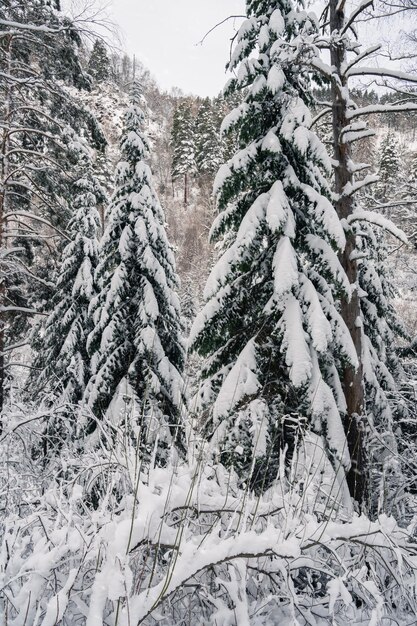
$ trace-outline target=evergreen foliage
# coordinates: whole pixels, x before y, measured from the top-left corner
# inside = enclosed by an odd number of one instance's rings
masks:
[[[195,139],[194,120],[189,102],[183,102],[177,108],[174,113],[172,132],[173,158],[173,166],[172,171],[173,179],[179,178],[187,173],[194,174],[196,169],[195,160]]]
[[[216,115],[216,111],[210,99],[206,98],[201,105],[197,113],[195,129],[196,142],[195,155],[195,160],[197,171],[200,175],[204,175],[213,176],[218,170],[223,161],[223,146],[220,137],[220,121]]]
[[[178,285],[173,254],[166,235],[164,214],[153,187],[151,171],[145,160],[148,155],[148,145],[143,132],[144,116],[140,106],[140,88],[135,82],[132,92],[132,102],[125,114],[123,135],[121,141],[121,160],[116,168],[115,189],[109,208],[109,216],[100,251],[100,262],[97,269],[98,296],[92,301],[91,311],[95,327],[89,338],[88,348],[93,358],[94,374],[87,387],[86,399],[98,418],[105,412],[116,395],[121,380],[126,380],[135,394],[141,427],[142,453],[149,452],[151,443],[158,437],[160,446],[167,446],[170,439],[179,440],[180,414],[183,397],[182,371],[184,364],[184,350],[181,334],[180,307],[176,290]]]
[[[212,239],[222,239],[222,255],[212,272],[205,289],[206,304],[195,323],[191,335],[192,348],[206,359],[200,396],[201,405],[212,411],[207,431],[219,449],[221,461],[227,466],[234,466],[242,481],[248,481],[253,470],[252,484],[259,488],[268,487],[276,476],[281,450],[287,445],[291,451],[306,427],[325,437],[330,457],[336,466],[350,466],[341,418],[345,407],[339,371],[343,362],[356,363],[356,354],[348,332],[338,310],[337,302],[341,294],[349,295],[350,286],[337,257],[345,242],[343,228],[329,200],[330,192],[326,182],[330,162],[323,146],[309,127],[311,118],[305,102],[311,86],[305,63],[308,55],[307,36],[315,32],[316,24],[305,14],[296,12],[291,1],[263,1],[247,2],[248,19],[241,26],[229,69],[236,71],[237,77],[230,81],[225,93],[242,92],[242,103],[225,118],[222,130],[237,130],[241,150],[220,169],[215,182],[215,193],[220,214],[212,227]]]
[[[86,348],[87,338],[92,330],[92,322],[87,310],[95,293],[94,273],[98,263],[98,237],[101,226],[96,204],[105,202],[105,195],[93,174],[88,148],[76,139],[72,144],[72,149],[77,155],[78,164],[77,171],[78,177],[73,186],[72,217],[68,226],[68,236],[70,240],[64,249],[55,290],[49,306],[51,312],[46,322],[41,343],[41,348],[35,360],[36,375],[31,375],[30,384],[31,394],[36,396],[50,392],[62,398],[65,403],[75,405],[82,399],[86,385],[91,376],[90,363]]]
[[[72,214],[66,201],[71,196],[72,162],[67,139],[73,130],[84,137],[96,148],[101,149],[105,146],[105,139],[93,115],[81,105],[79,97],[69,87],[88,91],[91,85],[80,63],[81,36],[74,24],[59,11],[59,3],[36,0],[17,2],[12,0],[0,3],[0,72],[3,77],[0,81],[0,248],[9,247],[12,251],[0,256],[1,306],[7,305],[7,313],[2,315],[0,326],[0,354],[4,345],[18,343],[28,334],[31,310],[41,310],[52,295],[54,284],[50,279],[62,248],[59,238],[66,229]],[[57,237],[58,246],[50,246],[50,241],[42,230],[50,227],[49,237]],[[0,397],[3,390],[3,366],[0,362]]]
[[[402,166],[398,142],[395,136],[392,132],[388,133],[381,143],[380,152],[378,172],[379,180],[376,189],[376,197],[381,201],[386,202],[397,192],[402,181]]]
[[[171,137],[171,142],[173,151],[172,164],[172,180],[183,179],[184,189],[184,205],[188,205],[188,197],[189,177],[194,175],[196,171],[195,153],[196,149],[195,142],[195,135],[194,120],[190,104],[184,100],[176,109],[174,113]]]
[[[101,83],[107,81],[110,76],[110,60],[108,56],[105,44],[100,39],[96,39],[89,60],[87,68],[88,73],[91,75],[96,83]]]
[[[369,457],[369,488],[367,494],[367,511],[376,511],[378,507],[390,505],[387,501],[382,502],[382,498],[387,499],[388,489],[380,481],[388,483],[390,474],[398,472],[396,459],[397,447],[395,435],[396,425],[394,421],[399,402],[399,384],[404,375],[404,371],[398,351],[399,339],[407,339],[407,333],[393,304],[396,294],[390,273],[387,267],[387,248],[384,235],[376,226],[362,222],[355,229],[357,235],[358,265],[358,279],[360,294],[362,338],[362,359],[366,422],[367,434],[367,453]]]

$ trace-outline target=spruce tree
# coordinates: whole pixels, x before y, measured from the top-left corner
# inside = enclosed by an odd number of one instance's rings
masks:
[[[399,186],[402,181],[402,167],[400,153],[397,139],[392,132],[388,132],[381,144],[380,151],[378,172],[379,180],[376,189],[376,198],[383,202],[388,202],[394,194],[398,194]]]
[[[108,56],[105,44],[99,39],[97,39],[94,44],[89,60],[87,68],[88,73],[91,75],[96,83],[102,83],[109,79],[110,75],[110,60]]]
[[[173,149],[172,166],[172,180],[182,179],[184,187],[184,206],[188,206],[189,196],[189,179],[196,173],[195,154],[195,138],[194,119],[192,113],[190,104],[187,102],[183,102],[177,108],[174,113],[171,137],[171,141]]]
[[[78,176],[73,185],[73,198],[70,203],[73,215],[68,226],[69,242],[63,250],[56,288],[49,306],[51,312],[46,322],[40,342],[40,349],[35,361],[35,371],[30,380],[31,395],[37,396],[51,393],[55,396],[60,396],[66,403],[74,405],[82,399],[86,385],[91,376],[90,361],[86,348],[87,338],[92,330],[92,325],[88,310],[91,300],[95,294],[94,273],[98,263],[98,237],[101,226],[96,204],[105,202],[104,192],[94,177],[88,148],[79,141],[72,141],[72,150],[77,153],[78,166],[77,170]]]
[[[197,171],[199,175],[212,177],[218,170],[223,161],[223,147],[220,135],[220,124],[218,120],[212,103],[209,98],[206,98],[201,105],[197,114],[195,132],[195,160]]]
[[[180,308],[176,290],[178,286],[173,253],[166,235],[164,214],[153,186],[151,171],[147,164],[148,146],[143,131],[144,115],[140,107],[140,87],[136,82],[133,87],[131,104],[125,113],[123,135],[121,141],[121,160],[116,168],[115,189],[109,208],[107,225],[100,250],[100,262],[96,273],[99,292],[91,307],[94,329],[89,338],[88,348],[93,358],[94,373],[87,387],[86,396],[88,403],[98,418],[104,414],[115,397],[121,380],[126,380],[134,392],[140,418],[142,450],[144,454],[157,436],[160,443],[158,459],[161,459],[162,449],[173,439],[179,442],[180,416],[183,394],[184,347],[181,335]]]
[[[358,255],[358,281],[361,297],[361,326],[363,330],[362,349],[363,381],[365,393],[365,412],[367,419],[368,430],[367,453],[369,457],[369,482],[376,487],[369,490],[368,499],[369,510],[376,510],[381,497],[380,482],[386,468],[390,471],[398,466],[395,459],[397,446],[394,434],[395,429],[394,416],[402,399],[399,393],[399,381],[403,378],[404,372],[398,352],[398,338],[407,339],[407,333],[393,305],[393,300],[396,294],[387,262],[387,248],[384,235],[379,228],[362,222],[356,226]]]
[[[211,237],[222,241],[222,255],[212,271],[205,289],[206,303],[191,331],[191,347],[206,359],[199,396],[201,405],[210,412],[206,433],[216,441],[222,462],[236,469],[242,481],[248,481],[253,469],[252,484],[259,489],[266,487],[275,479],[282,447],[294,449],[297,437],[307,428],[322,436],[336,471],[350,466],[341,417],[345,409],[340,372],[343,363],[357,364],[355,350],[346,327],[338,311],[338,301],[341,295],[349,296],[350,286],[337,256],[345,244],[344,231],[332,205],[326,178],[330,165],[326,151],[310,127],[311,117],[307,107],[311,85],[306,63],[309,53],[307,39],[317,28],[305,13],[297,13],[289,0],[248,0],[247,6],[248,19],[243,23],[229,68],[238,74],[228,84],[226,94],[241,92],[242,103],[225,118],[223,129],[237,131],[241,149],[219,171],[214,185],[219,215],[212,227]]]

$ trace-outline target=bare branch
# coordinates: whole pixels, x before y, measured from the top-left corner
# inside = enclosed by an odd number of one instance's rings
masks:
[[[220,26],[228,21],[232,19],[244,19],[248,16],[244,15],[232,15],[225,18],[216,24],[206,32],[202,39],[195,44],[195,46],[202,45],[207,37],[215,30]]]

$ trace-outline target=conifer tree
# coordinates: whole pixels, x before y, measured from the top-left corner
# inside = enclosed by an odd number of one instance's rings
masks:
[[[189,178],[196,173],[195,154],[195,137],[194,120],[192,114],[191,107],[188,102],[183,102],[178,107],[174,113],[172,132],[171,139],[173,148],[172,171],[172,180],[182,179],[184,187],[184,206],[187,206],[189,201]]]
[[[376,196],[379,201],[387,202],[394,193],[398,193],[399,185],[402,179],[402,166],[398,142],[393,133],[389,132],[381,143],[378,172],[379,180],[376,189]]]
[[[68,226],[69,242],[63,250],[56,288],[49,306],[51,312],[46,322],[39,352],[35,360],[36,375],[32,376],[30,382],[31,394],[36,396],[50,392],[61,397],[67,404],[76,404],[82,399],[86,385],[91,376],[90,363],[86,348],[87,338],[92,330],[92,325],[88,310],[91,300],[95,294],[94,273],[98,263],[98,237],[100,229],[100,219],[96,204],[105,202],[105,194],[94,177],[88,148],[79,141],[73,140],[71,148],[77,155],[78,164],[77,171],[78,176],[73,185],[73,198],[70,204],[74,214]]]
[[[397,385],[405,373],[398,355],[398,338],[408,339],[407,333],[393,305],[393,300],[396,295],[387,264],[387,246],[380,228],[362,222],[356,226],[358,257],[358,281],[361,297],[362,357],[365,409],[368,431],[367,450],[369,469],[368,482],[376,488],[368,490],[367,497],[368,510],[377,509],[381,504],[381,479],[386,482],[385,465],[389,472],[396,468],[396,462],[391,462],[396,455],[397,445],[394,434],[395,430],[394,416],[401,399]]]
[[[241,149],[220,169],[215,182],[215,193],[220,214],[213,224],[211,237],[222,240],[223,253],[210,275],[205,291],[206,304],[190,332],[192,348],[207,359],[203,374],[204,380],[199,395],[202,406],[211,409],[206,431],[217,443],[222,461],[228,466],[233,465],[243,481],[247,482],[253,469],[252,484],[258,488],[269,486],[276,476],[281,449],[287,445],[293,448],[298,434],[307,428],[322,436],[335,469],[349,468],[349,458],[341,419],[345,406],[339,373],[342,363],[357,364],[355,350],[338,310],[337,301],[342,294],[348,297],[350,286],[338,259],[338,253],[346,243],[343,228],[329,199],[330,195],[325,176],[330,166],[327,153],[315,134],[309,129],[311,119],[307,106],[311,85],[305,64],[309,53],[306,35],[315,32],[316,26],[306,14],[296,12],[291,1],[249,0],[247,6],[248,18],[241,27],[229,68],[238,74],[228,85],[226,93],[241,92],[243,102],[226,117],[222,128],[237,131]]]
[[[105,44],[100,39],[96,39],[89,60],[87,68],[88,73],[92,76],[96,83],[102,83],[109,79],[110,75],[110,60],[108,56]]]
[[[32,314],[43,310],[44,302],[50,299],[54,285],[50,278],[59,257],[52,252],[62,250],[62,245],[51,247],[40,231],[46,227],[59,238],[66,229],[71,215],[68,204],[73,174],[67,139],[69,128],[88,139],[95,148],[103,148],[105,140],[93,115],[79,103],[78,89],[90,89],[91,83],[81,67],[78,49],[81,44],[81,37],[76,25],[59,10],[59,2],[54,0],[28,0],[24,2],[7,1],[0,3],[0,72],[3,78],[0,82],[0,366],[0,410],[5,397],[5,375],[10,346],[26,339]],[[68,86],[78,88],[71,91]]]
[[[220,124],[216,118],[216,113],[210,99],[206,98],[201,105],[197,113],[195,133],[196,139],[195,159],[197,171],[200,175],[213,176],[218,170],[223,161],[223,148],[220,136]]]
[[[86,399],[98,418],[106,412],[123,379],[128,382],[135,395],[141,418],[141,438],[144,454],[154,437],[158,437],[162,447],[166,446],[172,437],[179,441],[180,411],[183,395],[182,371],[184,364],[184,350],[181,332],[179,299],[176,292],[178,285],[173,254],[166,235],[164,214],[153,187],[151,171],[146,162],[148,147],[143,131],[144,115],[140,107],[140,86],[135,82],[132,91],[132,101],[124,116],[124,129],[121,141],[121,160],[116,168],[115,189],[108,212],[108,222],[102,241],[97,277],[99,292],[91,307],[95,327],[89,338],[88,348],[93,358],[94,373],[86,389]]]

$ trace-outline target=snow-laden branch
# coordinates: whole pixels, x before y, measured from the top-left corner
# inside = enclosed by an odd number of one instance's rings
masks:
[[[374,0],[362,0],[356,9],[351,13],[347,19],[340,33],[341,35],[345,34],[348,30],[354,23],[356,19],[362,12],[368,8],[373,5]]]
[[[375,131],[370,129],[365,129],[363,130],[352,130],[344,132],[342,139],[342,143],[352,143],[359,140],[370,137],[375,136]]]
[[[38,311],[34,309],[29,308],[10,305],[11,306],[1,306],[0,309],[0,314],[3,313],[13,312],[18,313],[23,313],[29,315],[37,315],[46,316],[49,314],[42,312]]]
[[[369,174],[362,179],[353,183],[349,182],[344,187],[342,192],[341,197],[351,197],[360,190],[367,186],[371,185],[379,180],[378,176],[374,174]]]
[[[355,222],[365,222],[382,228],[398,239],[404,244],[408,244],[408,240],[407,237],[403,231],[394,225],[392,221],[378,213],[360,209],[356,209],[347,219],[349,226]]]
[[[332,109],[331,108],[327,108],[325,109],[324,109],[313,118],[311,122],[310,127],[311,128],[316,124],[325,116],[332,113]]]
[[[378,51],[381,47],[382,46],[378,44],[371,47],[358,54],[358,55],[349,62],[346,65],[344,74],[345,73],[352,67],[353,67],[359,63],[359,62]]]
[[[326,77],[326,78],[331,79],[334,75],[334,68],[323,61],[319,58],[315,57],[311,60],[310,65],[320,73]]]
[[[22,217],[36,221],[42,223],[46,225],[52,229],[65,239],[65,240],[70,241],[70,239],[67,234],[62,231],[47,220],[30,212],[22,211],[12,211],[4,215],[4,219],[6,220],[13,217]]]
[[[348,111],[346,116],[348,120],[357,118],[361,116],[382,113],[380,114],[389,113],[396,113],[410,111],[417,111],[417,102],[413,103],[406,103],[399,105],[371,105],[353,110]]]
[[[22,341],[20,342],[6,346],[1,354],[3,354],[3,355],[9,352],[11,352],[15,350],[25,346],[30,342],[26,341]]]
[[[57,28],[51,28],[44,24],[40,25],[37,25],[0,19],[0,25],[9,29],[10,30],[0,30],[0,38],[10,36],[19,33],[21,30],[35,32],[43,34],[57,34],[70,29],[70,25]]]
[[[410,74],[408,73],[387,68],[367,67],[361,67],[357,68],[353,67],[345,73],[347,77],[360,76],[377,76],[396,79],[407,82],[417,83],[417,75]]]
[[[143,592],[130,600],[130,617],[138,625],[144,622],[158,606],[162,602],[176,590],[205,569],[241,558],[248,559],[274,556],[284,561],[300,556],[299,546],[292,540],[283,541],[282,532],[276,529],[270,528],[270,532],[263,535],[252,531],[247,531],[219,542],[217,529],[213,537],[208,536],[201,546],[201,537],[196,537],[197,541],[190,541],[182,547],[180,555],[176,561],[175,568],[170,576],[168,582],[164,579],[152,589]],[[120,621],[120,626],[128,626],[129,622],[127,616]]]
[[[55,285],[52,283],[43,279],[35,274],[19,257],[15,257],[10,261],[4,264],[9,268],[17,265],[17,270],[21,273],[31,278],[49,289],[54,289]],[[35,234],[30,236],[33,238],[40,238]],[[0,259],[0,265],[2,262],[0,257]],[[14,238],[16,235],[13,235]],[[23,235],[19,235],[20,237]]]
[[[382,203],[369,208],[370,211],[379,210],[389,208],[400,207],[398,206],[412,205],[417,204],[417,197],[415,198],[407,198],[403,200],[395,202]]]

